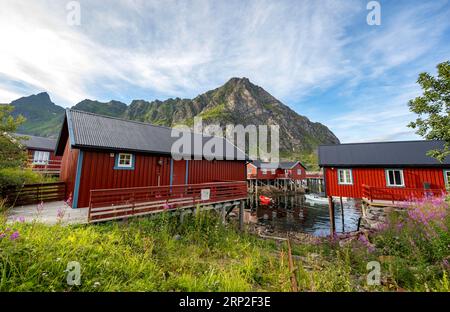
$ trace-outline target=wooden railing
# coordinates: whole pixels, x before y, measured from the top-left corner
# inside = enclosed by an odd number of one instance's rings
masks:
[[[323,172],[321,171],[306,171],[306,178],[309,179],[307,178],[316,179],[323,179]]]
[[[8,205],[19,206],[23,205],[36,204],[42,202],[54,201],[65,200],[66,186],[64,182],[56,182],[54,183],[26,184],[22,187],[7,189],[2,192],[1,197],[5,198]]]
[[[221,182],[183,185],[143,187],[91,190],[88,217],[89,222],[102,221],[147,214],[158,211],[192,207],[198,204],[216,203],[221,202],[243,199],[247,198],[247,186],[245,181],[235,181],[231,182]]]
[[[373,200],[387,200],[393,203],[396,201],[403,201],[418,198],[431,197],[435,196],[439,196],[445,191],[441,189],[408,188],[398,187],[376,187],[365,185],[363,184],[362,197],[367,199],[373,202]]]
[[[48,160],[44,162],[40,163],[36,163],[32,162],[34,161],[32,157],[28,159],[28,167],[30,167],[33,171],[38,172],[43,174],[59,176],[60,174],[62,161],[60,160]]]

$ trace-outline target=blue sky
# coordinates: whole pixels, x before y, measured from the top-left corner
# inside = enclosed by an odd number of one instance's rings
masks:
[[[13,0],[1,0],[0,8],[0,102],[9,102],[19,97],[47,90],[55,103],[64,106],[71,106],[86,98],[108,101],[114,99],[128,103],[133,99],[165,99],[171,97],[190,98],[221,85],[232,77],[247,77],[302,115],[326,125],[344,142],[415,139],[419,138],[406,125],[415,118],[408,110],[407,101],[421,93],[416,83],[418,73],[425,71],[435,73],[435,64],[450,59],[450,2],[446,0],[424,1],[381,0],[381,26],[367,25],[367,0],[250,1],[81,1],[81,25],[68,26],[66,5],[70,1],[42,0],[31,1]]]

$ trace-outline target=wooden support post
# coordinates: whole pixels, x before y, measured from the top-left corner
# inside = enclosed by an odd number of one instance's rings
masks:
[[[242,232],[244,228],[244,214],[245,202],[243,199],[240,204],[239,219],[239,227]]]
[[[345,230],[344,217],[344,208],[342,196],[340,198],[341,211],[342,227],[342,231],[344,234]]]
[[[329,208],[330,226],[330,232],[331,236],[334,236],[335,230],[335,215],[333,197],[331,196],[328,197],[329,204]]]
[[[222,223],[225,224],[226,224],[226,215],[227,213],[225,205],[222,205],[221,210]]]

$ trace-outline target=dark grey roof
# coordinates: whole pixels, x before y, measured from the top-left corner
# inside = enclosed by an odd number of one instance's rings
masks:
[[[151,125],[151,124],[127,120],[94,114],[75,110],[67,109],[66,114],[67,122],[72,146],[80,148],[88,148],[144,152],[164,154],[171,154],[172,144],[180,138],[171,136],[172,128]],[[191,135],[191,142],[203,142],[203,145],[211,140],[217,140],[217,145],[222,146],[223,153],[220,155],[225,159],[225,152],[231,151],[235,159],[246,160],[246,155],[242,151],[228,141],[223,138],[199,135],[184,131],[183,133]],[[190,152],[186,151],[179,153],[184,156],[202,156],[195,150]],[[215,153],[207,153],[204,157],[212,157]]]
[[[435,159],[426,155],[429,150],[442,148],[444,145],[444,141],[399,141],[397,142],[385,142],[363,143],[342,144],[332,145],[323,145],[319,146],[319,166],[326,166],[396,166],[441,166],[450,165],[450,157],[447,157],[442,164]]]
[[[264,162],[260,160],[256,160],[252,161],[252,164],[258,168],[273,169],[279,169],[277,168],[284,169],[290,169],[294,167],[300,161],[292,162]]]
[[[20,143],[27,147],[29,149],[43,150],[50,151],[54,151],[56,146],[56,140],[54,139],[22,134],[14,134],[15,136],[28,138],[27,139],[21,140]]]

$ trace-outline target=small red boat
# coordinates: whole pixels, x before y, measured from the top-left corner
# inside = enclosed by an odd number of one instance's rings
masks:
[[[259,198],[262,205],[269,205],[271,203],[272,199],[269,197],[265,197],[267,196],[260,195]]]

